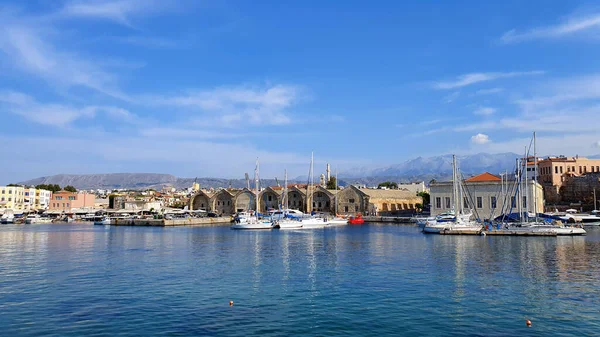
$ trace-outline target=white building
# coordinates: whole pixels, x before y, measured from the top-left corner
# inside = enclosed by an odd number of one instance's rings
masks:
[[[520,206],[516,204],[515,189],[515,180],[504,181],[501,177],[486,172],[465,180],[465,193],[463,196],[463,206],[467,209],[472,209],[475,216],[480,219],[488,219],[495,218],[501,215],[503,209],[506,209],[505,214],[509,212],[514,213],[518,212]],[[436,182],[431,184],[430,188],[431,204],[431,214],[436,215],[453,210],[453,205],[452,194],[453,186],[452,182]],[[537,195],[537,212],[542,214],[544,207],[544,198],[543,189],[540,184],[530,180],[527,185],[527,191],[523,193],[521,206],[523,211],[527,210],[533,213],[535,209],[536,203],[534,197]],[[537,194],[535,190],[537,187]]]
[[[425,182],[421,181],[423,182],[405,183],[399,183],[398,185],[398,189],[402,189],[410,191],[416,193],[424,192],[428,192],[430,190],[426,187]]]

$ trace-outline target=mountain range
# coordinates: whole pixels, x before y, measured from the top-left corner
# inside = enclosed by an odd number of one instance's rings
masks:
[[[113,189],[120,188],[135,189],[160,188],[164,186],[172,186],[178,188],[190,187],[195,180],[203,187],[228,187],[241,188],[246,186],[246,179],[200,178],[181,178],[168,174],[144,173],[113,173],[111,174],[88,174],[84,175],[62,174],[28,180],[18,183],[23,185],[56,184],[63,186],[70,185],[80,189]],[[372,186],[384,181],[408,182],[423,181],[428,182],[433,179],[440,180],[449,180],[452,173],[452,154],[430,157],[420,157],[406,161],[402,163],[385,167],[373,168],[357,168],[340,172],[339,177],[341,186],[357,183]],[[457,156],[460,170],[466,176],[487,172],[497,174],[504,171],[512,171],[515,167],[515,162],[519,155],[514,153],[502,153],[498,154],[478,153],[479,154]],[[261,186],[273,186],[277,184],[274,179],[265,179],[261,181]],[[290,183],[306,183],[306,177],[299,177],[290,181]],[[599,154],[588,158],[600,158]],[[320,173],[315,174],[317,180]]]

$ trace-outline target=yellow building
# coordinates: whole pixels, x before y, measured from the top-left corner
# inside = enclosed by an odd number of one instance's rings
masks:
[[[23,187],[19,186],[0,186],[0,209],[11,209],[17,211],[24,211],[24,202],[25,192]]]

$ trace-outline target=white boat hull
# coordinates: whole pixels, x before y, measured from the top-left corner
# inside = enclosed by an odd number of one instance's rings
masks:
[[[241,224],[235,224],[231,225],[231,229],[242,230],[269,230],[273,228],[273,226],[269,223],[247,223],[243,224],[239,223]]]
[[[333,219],[328,221],[327,224],[329,226],[340,226],[349,224],[347,219],[339,218],[335,218]]]
[[[302,228],[302,224],[301,221],[293,220],[282,220],[284,221],[280,221],[277,223],[277,227],[280,229],[300,229]]]

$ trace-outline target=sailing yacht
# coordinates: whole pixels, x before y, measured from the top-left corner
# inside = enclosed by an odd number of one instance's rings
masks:
[[[472,213],[468,213],[463,209],[461,200],[463,191],[461,182],[459,180],[456,160],[456,156],[453,154],[453,189],[452,198],[454,205],[454,215],[453,219],[446,220],[448,219],[437,218],[434,220],[428,220],[423,228],[423,233],[434,233],[438,234],[446,231],[450,231],[473,232],[473,234],[480,232],[483,226],[475,221],[470,220]]]
[[[294,216],[290,216],[291,210],[289,210],[288,190],[287,173],[286,169],[285,174],[284,181],[284,191],[283,196],[284,200],[282,208],[281,214],[284,218],[274,220],[274,227],[281,229],[299,229],[303,227],[301,220],[297,217],[298,215],[302,216],[303,215],[298,213],[294,212]]]
[[[236,222],[231,225],[231,229],[243,230],[244,229],[251,230],[249,229],[256,230],[260,229],[268,230],[273,228],[272,222],[268,220],[260,218],[259,215],[259,201],[258,197],[259,193],[259,163],[258,158],[256,162],[255,173],[255,203],[256,209],[254,213],[248,216],[236,218]]]
[[[518,181],[515,183],[524,185],[516,190],[516,200],[522,200],[523,196],[526,201],[524,211],[519,202],[519,222],[513,223],[505,223],[504,228],[510,230],[518,231],[549,232],[561,236],[565,236],[586,235],[588,233],[580,226],[566,226],[560,221],[553,221],[549,222],[539,217],[538,210],[538,200],[537,196],[538,190],[536,185],[534,188],[534,210],[533,217],[529,211],[528,179],[527,174],[528,159],[531,148],[533,146],[534,167],[533,172],[534,172],[533,183],[537,185],[537,169],[536,133],[533,131],[532,143],[530,143],[529,148],[525,147],[525,155],[521,165],[517,165]]]

